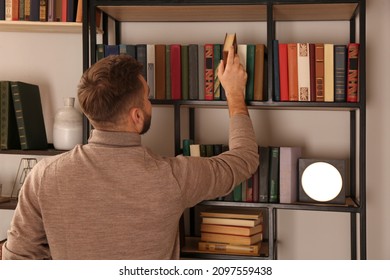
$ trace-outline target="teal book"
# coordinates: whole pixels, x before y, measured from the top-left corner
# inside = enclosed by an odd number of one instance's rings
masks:
[[[48,147],[47,139],[43,115],[40,93],[38,85],[18,81],[14,82],[11,82],[11,89],[16,118],[19,134],[21,149],[26,150],[32,150],[30,149],[38,150],[47,149]]]
[[[220,81],[218,77],[218,68],[221,58],[221,51],[222,45],[220,44],[214,44],[214,61],[213,65],[214,69],[214,100],[220,100],[221,98],[221,86]]]
[[[185,156],[189,156],[191,155],[190,150],[190,145],[193,144],[193,140],[191,139],[184,139],[183,142],[183,155]]]
[[[233,193],[233,201],[238,202],[242,202],[242,185],[241,183],[239,184],[234,188]]]
[[[254,99],[254,92],[255,64],[255,60],[256,46],[253,44],[248,44],[247,47],[247,59],[246,63],[247,77],[247,82],[246,86],[245,99],[248,101],[253,101]]]

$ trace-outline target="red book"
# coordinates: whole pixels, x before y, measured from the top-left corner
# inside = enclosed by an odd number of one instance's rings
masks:
[[[309,49],[310,57],[309,56],[310,62],[310,101],[315,101],[315,89],[316,85],[315,76],[315,45],[314,43],[310,43],[309,45]]]
[[[288,61],[287,48],[287,44],[283,43],[279,43],[279,63],[280,83],[280,100],[283,101],[289,101],[289,97],[288,72]]]
[[[324,85],[325,87],[324,80],[324,44],[322,43],[318,43],[316,44],[315,45],[315,86],[316,84],[315,91],[315,101],[320,102],[324,101]]]
[[[61,14],[61,21],[63,22],[67,22],[67,16],[68,4],[68,0],[60,0],[62,1]]]
[[[179,44],[174,44],[170,45],[170,57],[171,84],[171,92],[172,100],[180,100],[181,98],[181,45]]]
[[[298,72],[297,51],[297,44],[295,43],[289,43],[288,45],[287,43],[288,61],[288,74],[289,80],[288,78],[289,90],[289,101],[298,101]]]
[[[205,80],[204,78],[205,87],[204,96],[205,100],[213,100],[214,98],[214,48],[213,44],[205,44],[204,49],[204,74]]]
[[[359,92],[358,82],[359,82],[359,44],[357,43],[351,43],[349,44],[348,45],[348,60],[347,87],[347,102],[358,102],[359,100],[358,92]]]

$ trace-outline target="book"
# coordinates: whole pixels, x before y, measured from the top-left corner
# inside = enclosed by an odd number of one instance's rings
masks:
[[[172,100],[180,100],[182,97],[182,90],[181,85],[182,81],[181,74],[181,46],[178,44],[174,44],[170,45],[170,70],[171,92],[171,96]]]
[[[205,80],[205,76],[204,69],[205,65],[204,52],[204,45],[199,45],[198,50],[198,94],[198,100],[204,100],[205,98],[205,86],[204,88]]]
[[[83,1],[82,3],[83,0],[78,0],[77,5],[77,9],[76,13],[75,22],[81,23],[82,21],[82,9],[83,3],[82,5]]]
[[[47,21],[48,8],[48,4],[47,0],[40,0],[39,3],[40,1],[39,12],[39,20],[45,22]]]
[[[67,8],[67,13],[66,21],[69,22],[75,22],[77,9],[77,0],[66,0],[68,1]]]
[[[288,43],[287,45],[288,59],[288,75],[289,97],[289,101],[298,101],[298,75],[297,48],[297,44],[295,43]]]
[[[252,176],[253,186],[253,190],[252,201],[255,203],[259,202],[259,170],[258,168]]]
[[[7,149],[20,149],[20,144],[19,135],[14,107],[12,95],[9,81],[0,81],[0,143],[0,149],[4,150]]]
[[[257,209],[243,209],[231,208],[223,207],[219,207],[217,208],[209,209],[209,210],[201,212],[201,216],[204,217],[228,218],[237,219],[249,219],[256,220],[262,217],[263,215],[261,210]]]
[[[23,150],[34,149],[38,150],[41,149],[47,149],[48,147],[47,139],[41,102],[40,93],[38,85],[17,81],[11,83],[11,88],[19,134],[20,143]]]
[[[166,68],[165,70],[166,76],[165,87],[166,85],[165,91],[166,99],[172,99],[171,86],[171,69],[170,52],[171,47],[170,45],[166,45],[165,54],[165,64]]]
[[[259,170],[258,174],[259,178],[259,202],[265,202],[265,203],[269,202],[269,166],[270,160],[269,162],[270,154],[270,147],[260,146],[259,149]]]
[[[183,142],[183,156],[191,156],[190,145],[193,144],[193,140],[191,139],[184,139]]]
[[[334,45],[334,101],[337,102],[345,102],[346,100],[346,84],[347,62],[347,50],[346,45]]]
[[[138,62],[142,65],[142,68],[141,73],[145,80],[147,80],[147,45],[145,44],[138,44],[135,46],[136,50],[136,58]]]
[[[119,46],[117,45],[109,45],[105,44],[104,47],[104,57],[107,57],[111,55],[118,55],[119,53]]]
[[[242,202],[242,183],[237,184],[233,190],[233,201],[240,202]]]
[[[189,60],[189,99],[194,100],[198,100],[199,98],[199,65],[198,67],[199,62],[198,53],[199,53],[199,49],[197,44],[191,44],[190,43],[188,52]]]
[[[125,54],[129,55],[134,58],[136,58],[136,50],[135,45],[131,44],[119,44],[119,54]]]
[[[190,144],[190,156],[196,157],[200,157],[201,156],[200,149],[200,144]]]
[[[212,253],[228,254],[232,254],[236,255],[239,254],[243,255],[256,256],[260,255],[261,242],[251,245],[243,245],[227,244],[223,243],[205,242],[200,241],[198,244],[198,249],[201,251],[206,251]]]
[[[249,177],[246,181],[246,187],[247,185],[246,192],[246,197],[245,202],[253,202],[253,176]]]
[[[201,226],[201,232],[216,233],[235,235],[246,236],[251,236],[258,233],[262,232],[263,228],[263,224],[259,224],[253,227],[228,226],[222,225],[206,224],[202,223]]]
[[[213,100],[214,98],[214,48],[213,44],[205,44],[204,47],[204,99],[207,100]]]
[[[245,98],[248,102],[254,100],[254,89],[255,69],[255,62],[256,46],[253,44],[247,44],[247,49],[246,66],[247,74],[246,93]]]
[[[351,43],[349,44],[348,45],[348,55],[347,60],[348,58],[347,71],[348,69],[347,76],[347,102],[358,102],[359,100],[359,94],[358,96],[359,90],[359,46],[361,46],[357,43]]]
[[[309,44],[307,43],[297,43],[297,58],[298,80],[298,100],[301,101],[310,101],[310,59]]]
[[[181,45],[181,99],[184,100],[188,100],[189,98],[189,46],[187,45]]]
[[[31,0],[30,3],[30,13],[29,20],[32,21],[39,21],[40,13],[40,0]],[[66,9],[65,12],[65,20],[63,21],[66,21]],[[61,0],[66,3],[67,3],[67,0]]]
[[[280,188],[280,195],[279,203],[292,203],[298,200],[297,194],[298,186],[298,160],[301,156],[301,147],[280,147],[280,157],[279,164],[280,180],[279,184]]]
[[[225,35],[222,52],[222,57],[224,65],[225,67],[226,65],[227,59],[229,50],[232,45],[234,48],[234,53],[236,54],[238,51],[237,38],[236,33],[226,33]]]
[[[273,55],[273,96],[274,101],[281,101],[280,90],[280,71],[279,52],[279,42],[278,40],[274,40],[272,41]]]
[[[234,226],[253,227],[263,222],[263,218],[261,215],[259,218],[255,219],[249,219],[229,218],[208,217],[202,217],[202,222],[205,224],[227,225]]]
[[[267,99],[266,97],[267,89],[266,84],[267,86],[266,79],[267,75],[266,74],[266,58],[265,60],[266,52],[266,46],[263,44],[256,44],[255,47],[255,55],[254,78],[254,83],[253,88],[254,86],[253,100],[258,101],[263,101]]]
[[[334,45],[329,43],[325,43],[324,46],[324,81],[325,85],[324,90],[324,101],[327,102],[334,102]]]
[[[5,20],[5,12],[6,14],[5,7],[5,1],[7,0],[0,0],[0,20]]]
[[[324,44],[322,43],[319,43],[315,44],[315,96],[315,101],[319,102],[323,102],[324,100],[324,90],[325,86],[324,77]]]
[[[162,44],[156,44],[155,47],[155,98],[159,100],[167,99],[166,98],[166,46]]]
[[[315,44],[313,43],[309,43],[309,49],[310,57],[309,55],[310,65],[310,101],[315,101],[315,89],[316,85],[315,76]]]
[[[279,201],[279,156],[280,148],[278,147],[270,147],[270,156],[269,177],[269,202],[274,203],[278,203]]]
[[[288,73],[288,63],[287,44],[285,43],[280,43],[279,46],[279,69],[280,89],[280,101],[289,101],[289,94]]]
[[[262,232],[255,234],[251,236],[245,236],[233,235],[223,234],[213,233],[201,232],[201,241],[212,242],[225,243],[241,245],[252,245],[262,241],[263,237],[263,236]]]
[[[149,87],[149,99],[155,99],[155,74],[156,76],[155,69],[155,45],[153,44],[147,44],[146,47],[147,50],[146,55],[146,76],[146,80]]]
[[[218,77],[218,68],[221,58],[221,48],[222,48],[221,44],[214,44],[214,48],[213,52],[214,60],[213,64],[214,70],[214,82],[213,84],[214,88],[213,92],[214,96],[214,100],[220,100],[221,98],[221,85],[220,81]]]

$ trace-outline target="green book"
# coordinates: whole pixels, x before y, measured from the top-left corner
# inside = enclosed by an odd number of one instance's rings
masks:
[[[185,156],[189,156],[191,155],[190,150],[190,145],[193,144],[193,140],[191,139],[184,139],[183,142],[183,155]]]
[[[39,87],[36,85],[18,81],[16,82],[11,82],[11,88],[17,123],[19,134],[20,143],[23,150],[28,150],[32,149],[39,150],[48,148],[47,138],[46,133],[41,102]]]
[[[254,99],[254,86],[255,58],[256,46],[253,44],[248,44],[247,47],[247,56],[246,67],[248,77],[247,80],[245,98],[248,101],[253,101]]]
[[[278,147],[271,147],[270,155],[269,178],[269,202],[274,203],[278,203],[279,201],[279,160],[280,148]]]
[[[241,183],[239,184],[234,188],[233,193],[233,201],[240,202],[242,202],[242,185]]]
[[[184,100],[188,100],[189,98],[189,46],[187,45],[181,45],[181,76],[182,82],[181,80],[182,94],[182,99]]]

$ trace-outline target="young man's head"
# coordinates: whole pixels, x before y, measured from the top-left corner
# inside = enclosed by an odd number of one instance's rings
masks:
[[[143,134],[149,129],[151,120],[151,104],[148,98],[149,94],[149,88],[145,80],[141,74],[142,65],[138,63],[135,59],[127,55],[113,55],[100,60],[86,70],[81,78],[78,88],[78,98],[82,110],[95,128],[103,130],[114,131],[125,131],[136,132]]]

